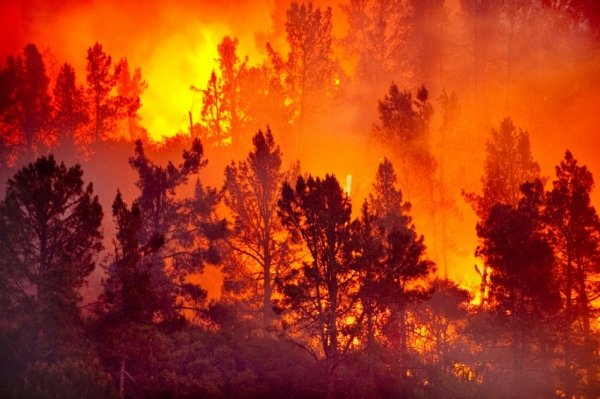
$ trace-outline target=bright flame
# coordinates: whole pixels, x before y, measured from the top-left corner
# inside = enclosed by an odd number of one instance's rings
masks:
[[[173,136],[178,130],[186,132],[189,128],[189,121],[187,112],[191,110],[194,117],[198,116],[202,101],[201,94],[190,91],[190,83],[200,87],[204,87],[210,76],[211,71],[214,66],[214,60],[217,56],[217,45],[226,28],[222,26],[205,26],[198,24],[189,24],[159,43],[152,53],[143,71],[145,78],[152,83],[143,95],[143,105],[140,111],[143,123],[148,130],[151,138],[158,141],[165,137]]]
[[[349,197],[351,194],[352,176],[353,175],[349,174],[346,177],[346,183],[344,191]]]

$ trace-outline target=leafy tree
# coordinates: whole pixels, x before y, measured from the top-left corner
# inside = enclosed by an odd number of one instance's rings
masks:
[[[143,129],[140,125],[140,117],[138,112],[141,107],[141,96],[148,86],[147,82],[143,79],[140,68],[136,68],[132,71],[126,58],[122,58],[117,65],[115,69],[116,73],[116,89],[119,112],[123,112],[127,122],[127,129],[130,140],[136,140],[142,135]]]
[[[564,323],[564,361],[565,373],[569,373],[573,366],[573,361],[577,360],[586,372],[584,393],[591,398],[598,389],[598,363],[591,354],[598,352],[597,335],[594,337],[593,320],[597,311],[594,301],[600,294],[600,290],[596,278],[600,272],[598,257],[600,253],[599,243],[600,223],[595,209],[591,203],[590,194],[594,184],[593,176],[586,166],[580,166],[570,151],[566,151],[563,161],[556,168],[556,178],[553,182],[552,189],[547,195],[546,214],[559,261],[560,289],[564,303],[563,315]],[[567,383],[567,394],[574,393],[576,388]]]
[[[410,204],[403,202],[401,191],[396,187],[397,179],[392,164],[387,158],[379,164],[372,193],[369,197],[368,204],[363,209],[362,224],[366,227],[373,224],[374,237],[360,243],[363,250],[373,246],[373,241],[379,241],[379,248],[373,251],[376,261],[370,261],[370,256],[365,259],[358,258],[363,268],[368,268],[369,274],[365,275],[361,285],[370,292],[361,300],[375,303],[378,310],[379,328],[382,335],[387,335],[388,342],[399,342],[402,360],[406,360],[408,348],[408,335],[407,318],[408,304],[427,298],[428,292],[419,282],[435,270],[434,264],[425,257],[424,237],[418,235],[409,215]]]
[[[93,140],[97,143],[104,139],[105,135],[114,129],[117,115],[117,104],[112,92],[115,87],[119,73],[118,68],[111,72],[112,58],[104,52],[102,45],[96,42],[92,47],[88,48],[87,55],[86,77],[88,86],[86,91],[92,108],[91,117],[93,124],[92,130]]]
[[[7,65],[2,72],[2,109],[0,110],[2,118],[2,142],[0,148],[4,153],[4,164],[11,165],[19,152],[25,155],[26,159],[34,154],[40,147],[48,144],[49,123],[52,110],[51,98],[48,92],[49,80],[42,55],[34,44],[27,44],[23,50],[23,57],[9,57]]]
[[[271,327],[273,316],[273,306],[271,301],[274,289],[274,282],[281,276],[285,274],[290,262],[290,243],[277,214],[277,204],[280,198],[282,185],[290,177],[290,172],[283,172],[281,165],[281,150],[275,143],[271,131],[268,127],[265,134],[260,129],[253,138],[254,148],[248,155],[246,160],[237,164],[233,163],[225,169],[224,199],[227,206],[231,209],[234,219],[232,236],[229,242],[232,248],[243,257],[248,258],[250,264],[245,268],[249,271],[251,280],[261,281],[262,295],[262,322],[264,331]]]
[[[300,4],[294,0],[287,11],[286,27],[287,39],[290,49],[287,60],[283,63],[286,85],[293,112],[292,118],[298,125],[301,131],[305,128],[305,123],[311,121],[315,116],[317,111],[326,99],[331,98],[335,90],[335,79],[340,70],[333,58],[332,37],[332,11],[330,7],[323,11],[309,2]],[[281,63],[280,56],[269,47],[273,63]]]
[[[484,165],[484,174],[481,179],[482,189],[482,194],[468,193],[463,193],[481,221],[486,220],[492,208],[497,204],[502,204],[517,207],[520,200],[520,188],[523,183],[534,181],[540,177],[540,169],[538,163],[533,160],[530,149],[529,134],[521,129],[517,130],[510,118],[506,118],[502,122],[499,129],[492,129],[490,139],[486,144],[486,157]],[[483,270],[477,269],[482,279],[480,291],[480,305],[484,307],[488,277],[488,265],[484,264]]]
[[[177,166],[170,162],[165,166],[155,165],[145,154],[142,143],[139,139],[136,143],[135,156],[130,159],[130,164],[137,171],[139,178],[136,184],[140,190],[138,202],[142,217],[141,242],[146,245],[157,237],[163,237],[165,245],[152,255],[151,266],[152,280],[161,305],[160,316],[165,320],[180,317],[179,310],[184,305],[178,302],[178,297],[192,301],[202,301],[206,294],[203,290],[186,280],[190,274],[201,272],[205,262],[216,260],[215,250],[210,242],[223,235],[224,222],[220,221],[213,222],[210,218],[218,201],[216,190],[204,188],[197,180],[193,199],[181,199],[176,196],[177,189],[187,184],[189,177],[197,173],[207,162],[203,157],[203,149],[199,140],[193,140],[190,150],[183,150],[183,161]]]
[[[222,82],[213,69],[208,83],[206,89],[202,90],[203,96],[203,101],[201,113],[201,120],[205,123],[208,128],[210,136],[210,141],[215,146],[222,146],[227,143],[228,133],[230,126],[228,111]]]
[[[288,275],[282,278],[282,297],[278,304],[279,308],[291,310],[290,327],[303,332],[308,339],[299,343],[317,359],[322,360],[327,381],[327,397],[333,397],[335,392],[334,375],[342,354],[351,347],[356,332],[346,330],[346,317],[353,314],[357,302],[356,283],[356,274],[351,268],[350,256],[352,251],[351,206],[349,198],[345,196],[336,178],[327,174],[324,179],[309,177],[298,177],[295,190],[286,182],[283,187],[279,206],[283,225],[287,228],[294,238],[301,240],[310,256],[299,268],[293,268]]]
[[[105,358],[116,361],[118,372],[116,378],[121,396],[125,394],[125,384],[126,376],[131,374],[127,371],[127,362],[144,357],[153,333],[151,326],[160,308],[151,277],[151,257],[164,244],[162,236],[155,237],[144,245],[139,242],[142,224],[142,216],[138,204],[134,202],[129,210],[119,191],[113,203],[113,215],[117,228],[114,258],[107,270],[108,277],[104,284],[104,293],[100,296],[96,309],[98,320],[94,329],[102,344],[101,351]]]
[[[81,178],[83,173],[79,165],[68,168],[63,164],[58,165],[53,156],[40,158],[20,170],[8,181],[5,198],[0,204],[0,299],[2,303],[1,318],[12,322],[2,324],[2,336],[13,343],[3,348],[8,351],[2,358],[8,360],[13,358],[12,373],[17,372],[35,361],[53,362],[64,357],[78,340],[80,289],[95,266],[95,257],[102,248],[102,234],[100,229],[102,218],[102,209],[90,183],[86,188]]]
[[[534,183],[523,184],[523,197],[516,208],[506,204],[499,203],[492,208],[487,219],[477,226],[477,232],[482,241],[476,252],[491,268],[488,305],[495,316],[500,334],[504,333],[508,335],[509,349],[512,353],[512,387],[514,397],[528,397],[532,389],[543,389],[539,384],[545,384],[546,394],[552,394],[552,386],[548,386],[544,375],[537,375],[529,370],[544,370],[542,366],[549,360],[538,353],[531,354],[535,347],[543,348],[546,342],[536,342],[549,333],[545,328],[560,306],[560,298],[555,278],[555,264],[553,250],[544,230],[541,207],[545,198],[542,183],[537,179]],[[522,390],[526,380],[532,385],[526,393]],[[530,355],[539,363],[536,367],[531,365]]]
[[[379,116],[381,124],[374,126],[373,132],[376,138],[390,148],[394,156],[401,164],[401,188],[411,197],[418,192],[417,187],[430,187],[424,191],[431,197],[433,173],[435,169],[435,161],[431,153],[429,142],[429,128],[431,117],[433,112],[432,107],[428,100],[429,93],[423,85],[418,91],[415,99],[409,91],[400,91],[397,85],[392,83],[388,92],[378,104]],[[417,176],[413,180],[412,176]]]
[[[403,69],[405,61],[400,57],[402,50],[406,44],[407,34],[407,20],[410,9],[402,2],[396,1],[349,0],[341,6],[346,15],[349,25],[348,33],[344,39],[344,47],[349,54],[357,57],[358,61],[355,74],[359,82],[365,82],[376,90],[384,90],[389,83],[389,76]]]
[[[81,128],[89,122],[89,117],[84,95],[83,87],[77,87],[74,68],[69,64],[65,63],[61,68],[57,78],[53,93],[54,105],[54,114],[52,122],[57,132],[57,151],[64,157],[68,159],[72,159],[77,149],[76,145]]]

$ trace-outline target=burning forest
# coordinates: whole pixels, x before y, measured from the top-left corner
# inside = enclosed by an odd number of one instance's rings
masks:
[[[0,396],[26,398],[392,398],[600,398],[600,222],[593,176],[600,171],[600,4],[593,0],[344,0],[340,2],[271,0],[165,2],[161,1],[70,0],[65,2],[8,0],[0,4],[0,320]]]

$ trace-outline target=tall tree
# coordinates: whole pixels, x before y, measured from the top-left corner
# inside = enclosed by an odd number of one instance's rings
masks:
[[[143,357],[152,336],[151,326],[160,309],[157,296],[152,285],[151,266],[152,254],[159,250],[164,243],[160,236],[145,245],[140,242],[140,236],[142,225],[142,215],[138,204],[134,202],[129,210],[119,191],[113,203],[112,211],[117,229],[113,259],[107,269],[108,278],[104,283],[104,290],[100,297],[96,308],[99,319],[94,333],[100,336],[102,354],[107,358],[116,362],[115,372],[121,397],[125,396],[125,383],[127,374],[131,377],[132,370],[127,371],[127,363]]]
[[[86,92],[89,98],[92,109],[90,113],[93,124],[92,129],[93,140],[97,143],[104,139],[106,135],[115,127],[115,122],[117,114],[117,106],[115,98],[112,92],[115,87],[119,69],[111,70],[112,62],[112,58],[104,52],[102,45],[97,42],[91,47],[87,49],[87,56],[86,77],[88,86]]]
[[[218,69],[212,71],[206,89],[202,90],[203,96],[203,103],[201,113],[201,120],[209,129],[215,145],[232,145],[235,154],[240,149],[245,123],[248,117],[247,103],[242,100],[243,95],[255,96],[256,92],[244,93],[245,86],[244,81],[247,77],[248,70],[246,65],[247,57],[242,63],[237,54],[238,39],[225,36],[218,46]]]
[[[141,140],[136,141],[135,154],[130,160],[130,164],[138,173],[137,185],[140,190],[138,201],[142,216],[141,241],[145,246],[161,236],[165,243],[160,250],[154,253],[151,262],[152,280],[161,305],[160,315],[165,321],[171,319],[180,319],[182,305],[181,298],[192,302],[204,300],[206,294],[203,290],[186,280],[190,274],[201,272],[205,262],[214,260],[214,251],[209,242],[198,242],[204,237],[211,241],[221,234],[224,222],[216,222],[215,227],[211,222],[210,217],[218,201],[216,190],[205,188],[197,181],[193,198],[177,198],[177,189],[187,184],[190,177],[197,173],[206,163],[201,143],[197,139],[192,142],[190,150],[183,150],[183,161],[177,166],[170,162],[165,166],[156,165],[146,156]]]
[[[282,296],[279,306],[291,310],[291,327],[304,332],[309,339],[301,344],[312,353],[315,358],[323,361],[327,383],[327,397],[332,398],[335,394],[335,371],[339,365],[340,355],[349,349],[355,335],[351,333],[342,335],[346,325],[346,317],[354,313],[357,299],[356,286],[356,274],[351,268],[350,256],[352,252],[351,204],[334,176],[326,175],[325,179],[309,177],[298,177],[295,190],[287,183],[283,184],[282,194],[279,204],[282,223],[294,237],[301,241],[310,255],[299,268],[293,268],[288,275],[282,278],[283,286]]]
[[[71,159],[75,158],[76,144],[78,140],[79,130],[88,123],[89,117],[83,91],[83,87],[77,87],[74,68],[69,64],[65,63],[61,68],[56,81],[53,93],[54,97],[54,114],[52,122],[57,132],[57,138],[56,136],[58,150],[61,156]]]
[[[246,160],[237,164],[233,163],[225,168],[224,201],[231,210],[234,218],[233,233],[229,242],[233,249],[241,255],[249,259],[248,268],[257,280],[261,281],[262,295],[262,318],[263,328],[266,332],[271,326],[273,315],[272,297],[274,290],[274,282],[288,270],[290,258],[290,243],[277,214],[277,204],[280,198],[282,185],[289,177],[290,173],[282,170],[281,150],[275,143],[271,131],[268,127],[265,134],[260,129],[253,139],[253,148]]]
[[[448,11],[445,6],[445,0],[431,0],[425,1],[413,0],[409,2],[410,14],[407,19],[408,30],[407,41],[407,58],[411,59],[412,73],[412,84],[423,84],[430,88],[439,90],[443,77],[444,36],[448,23]]]
[[[564,342],[565,370],[570,370],[576,359],[586,372],[584,393],[591,398],[598,390],[598,362],[591,354],[598,350],[594,337],[593,320],[597,311],[594,300],[600,296],[600,287],[597,282],[597,277],[600,272],[600,221],[594,207],[591,203],[590,194],[594,184],[592,175],[585,165],[580,166],[570,151],[566,151],[563,161],[556,167],[556,178],[547,197],[547,208],[546,212],[555,247],[559,256],[561,283],[560,289],[564,302],[563,312],[565,327]],[[569,393],[573,392],[576,387],[568,386]]]
[[[8,171],[9,167],[14,165],[16,159],[19,146],[21,140],[17,126],[18,122],[17,91],[19,84],[20,71],[22,68],[22,63],[21,59],[10,56],[7,59],[7,65],[0,70],[0,163],[2,167],[0,171]],[[9,176],[0,175],[3,181],[7,180]]]
[[[405,193],[411,198],[418,193],[428,194],[424,198],[431,198],[431,193],[433,189],[432,177],[435,170],[435,161],[431,153],[429,138],[429,128],[433,110],[429,100],[429,95],[427,90],[423,85],[416,93],[415,99],[409,91],[400,91],[397,85],[392,83],[388,92],[378,104],[380,125],[375,125],[373,129],[374,136],[391,150],[393,155],[400,163],[401,186]]]
[[[381,244],[381,252],[379,256],[379,262],[368,266],[372,270],[376,289],[375,294],[380,312],[385,313],[379,317],[383,322],[382,328],[388,335],[390,342],[399,342],[402,360],[407,359],[408,345],[407,312],[409,304],[428,297],[428,292],[421,282],[435,270],[435,266],[425,255],[424,237],[418,235],[409,215],[410,204],[403,201],[401,192],[397,187],[397,178],[392,164],[387,158],[379,164],[372,192],[368,199],[369,207],[375,215],[374,223],[379,231],[377,235]],[[374,284],[367,279],[365,283]],[[375,265],[379,265],[378,269],[374,270]],[[363,223],[366,218],[363,214]]]
[[[529,139],[529,134],[521,129],[517,129],[510,118],[506,118],[502,122],[499,129],[492,129],[490,138],[486,144],[486,157],[484,165],[484,174],[481,179],[482,189],[482,194],[464,193],[466,199],[471,205],[481,221],[486,220],[493,206],[497,204],[504,204],[514,207],[518,206],[520,198],[520,188],[523,183],[534,181],[540,177],[540,169],[538,163],[532,158]],[[483,264],[483,270],[477,270],[482,278],[480,290],[480,305],[484,307],[488,276],[487,264]]]
[[[140,117],[138,112],[142,105],[141,100],[141,96],[148,86],[147,82],[143,78],[140,68],[136,68],[132,71],[126,58],[122,58],[114,69],[118,72],[116,78],[116,89],[119,112],[124,114],[127,122],[127,129],[130,140],[136,140],[142,136],[143,129],[140,125]]]
[[[532,388],[536,391],[545,389],[537,385],[529,387],[527,392],[522,391],[526,381],[543,381],[543,376],[529,370],[545,370],[541,366],[548,362],[548,358],[534,352],[536,347],[543,348],[547,345],[548,325],[551,318],[560,308],[560,299],[556,279],[554,255],[552,247],[546,235],[542,217],[542,207],[544,200],[544,190],[540,179],[532,183],[527,183],[522,186],[523,196],[517,207],[506,204],[499,203],[492,207],[486,220],[477,225],[477,234],[483,240],[477,251],[477,255],[483,257],[485,264],[491,266],[488,307],[494,313],[500,335],[506,334],[512,356],[511,385],[514,397],[529,397]],[[551,395],[553,387],[545,382],[546,395]]]
[[[343,4],[342,8],[346,15],[349,25],[348,32],[343,42],[345,50],[350,54],[358,58],[355,74],[360,82],[367,82],[370,87],[380,91],[385,89],[389,82],[389,75],[397,74],[403,69],[405,61],[400,55],[407,41],[409,8],[403,1],[389,0],[349,0]]]
[[[85,284],[85,278],[94,270],[97,253],[102,249],[102,234],[100,229],[103,213],[91,184],[85,187],[82,178],[83,173],[79,165],[67,168],[64,164],[57,164],[53,156],[40,158],[20,170],[8,181],[5,198],[0,204],[0,283],[3,306],[1,311],[3,320],[13,320],[5,334],[22,334],[30,340],[28,344],[15,350],[23,351],[17,359],[16,368],[25,366],[21,362],[33,362],[37,360],[51,362],[64,356],[64,348],[70,346],[74,328],[79,324],[79,310],[77,306],[80,299],[79,289]]]
[[[48,92],[49,80],[42,55],[34,44],[27,44],[23,50],[23,57],[9,58],[8,63],[2,74],[3,93],[2,108],[2,146],[6,146],[9,153],[19,150],[27,158],[34,155],[39,148],[48,144],[49,138],[49,123],[52,110],[51,98]]]
[[[339,69],[333,58],[332,37],[332,11],[329,7],[323,11],[310,2],[299,4],[294,0],[287,11],[286,29],[287,39],[290,49],[285,65],[285,71],[286,81],[293,110],[293,117],[302,132],[305,124],[315,117],[316,112],[326,99],[330,98],[335,90],[335,79]],[[278,56],[272,52],[271,57]]]

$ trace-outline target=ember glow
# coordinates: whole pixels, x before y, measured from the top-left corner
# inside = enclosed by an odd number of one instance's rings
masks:
[[[600,201],[592,180],[600,171],[600,5],[596,1],[388,0],[297,1],[285,0],[199,1],[9,0],[0,3],[0,301],[1,360],[15,369],[0,374],[0,396],[38,397],[79,363],[90,364],[79,379],[86,387],[65,387],[83,398],[100,391],[102,397],[383,397],[595,398],[600,390],[600,222],[594,208]],[[83,183],[93,182],[93,196],[77,185],[75,163],[81,164]],[[51,216],[37,214],[57,204],[62,197],[67,202]],[[89,359],[80,354],[90,347],[99,348]],[[206,363],[191,367],[190,354]],[[57,237],[47,236],[74,223]]]

